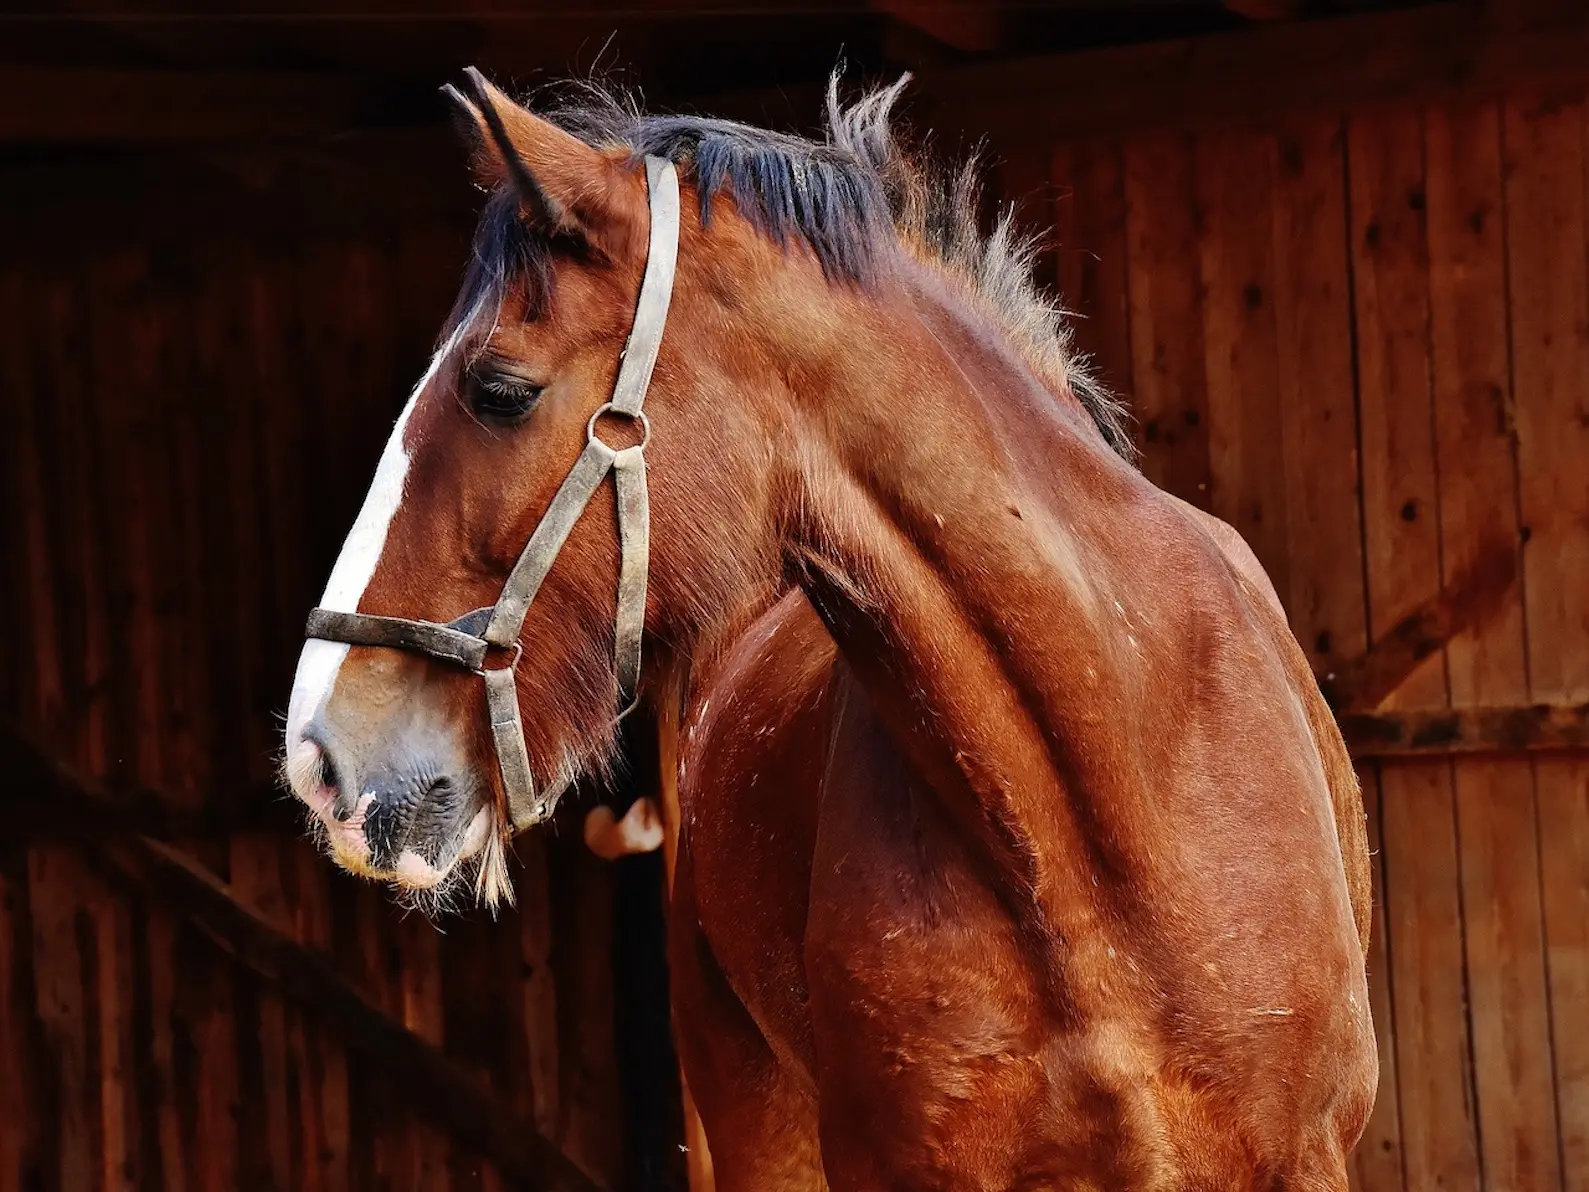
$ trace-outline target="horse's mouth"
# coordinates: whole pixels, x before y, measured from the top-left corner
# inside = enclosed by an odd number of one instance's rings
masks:
[[[317,815],[318,827],[333,861],[346,871],[360,877],[389,883],[400,890],[418,892],[435,891],[443,888],[486,849],[494,829],[492,812],[486,807],[479,808],[464,828],[449,841],[438,847],[402,847],[379,854],[371,847],[365,816],[368,809],[366,798],[349,818],[339,821],[326,814]]]

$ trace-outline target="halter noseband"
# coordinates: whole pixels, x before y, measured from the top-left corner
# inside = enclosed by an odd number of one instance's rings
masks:
[[[609,472],[614,473],[621,560],[615,621],[615,658],[622,705],[620,719],[634,708],[638,691],[649,557],[649,505],[643,452],[651,430],[642,408],[659,350],[672,293],[680,227],[680,195],[676,169],[670,161],[649,156],[645,159],[650,208],[648,255],[631,332],[624,350],[612,397],[589,416],[587,442],[509,574],[497,602],[445,623],[316,608],[309,614],[305,637],[348,644],[406,649],[468,670],[484,679],[492,733],[513,827],[521,830],[544,819],[545,798],[537,799],[522,730],[515,675],[523,651],[519,638],[527,611],[574,525]],[[643,440],[634,446],[614,450],[596,436],[596,422],[606,413],[639,421]],[[484,662],[490,647],[513,651],[507,666],[486,669]]]

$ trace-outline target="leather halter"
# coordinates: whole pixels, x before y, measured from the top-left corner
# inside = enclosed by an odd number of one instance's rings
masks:
[[[587,442],[509,574],[497,602],[445,623],[316,608],[309,614],[305,637],[349,644],[406,649],[468,670],[484,680],[492,733],[513,828],[521,830],[545,819],[548,791],[537,797],[522,730],[515,671],[523,653],[519,635],[529,608],[569,534],[609,472],[614,474],[621,559],[615,621],[615,659],[622,704],[621,720],[637,703],[649,557],[649,505],[643,452],[651,429],[642,408],[659,350],[672,294],[680,227],[680,195],[676,169],[670,161],[648,156],[645,161],[650,205],[648,254],[631,332],[624,350],[612,397],[593,412],[586,426]],[[605,413],[639,421],[643,440],[637,445],[615,450],[596,436],[596,424]],[[506,666],[486,668],[485,661],[490,648],[513,651]]]

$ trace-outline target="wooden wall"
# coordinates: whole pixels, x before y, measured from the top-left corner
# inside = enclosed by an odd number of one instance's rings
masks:
[[[1015,131],[995,129],[1004,192],[1054,229],[1059,248],[1044,261],[1080,318],[1076,337],[1133,406],[1147,475],[1240,528],[1274,579],[1299,639],[1322,674],[1355,655],[1495,541],[1518,543],[1522,575],[1501,613],[1430,660],[1386,704],[1401,709],[1589,700],[1589,109],[1583,86],[1540,87],[1523,80],[1496,92],[1349,105],[1305,103],[1272,117],[1260,87],[1238,117],[1188,120],[1171,108],[1148,109],[1119,134],[1026,139],[1045,119],[1039,106]],[[1355,1185],[1365,1191],[1484,1188],[1496,1192],[1589,1189],[1589,763],[1580,756],[1383,761],[1361,770],[1378,872],[1371,976],[1383,1071],[1378,1107],[1354,1162]],[[1241,95],[1241,77],[1206,82]],[[1054,117],[1085,126],[1084,111]]]
[[[208,830],[178,841],[300,941],[329,950],[344,973],[390,1014],[445,1050],[610,1187],[624,1179],[629,1156],[614,1039],[613,919],[621,882],[580,846],[577,827],[519,843],[519,907],[494,923],[478,914],[448,920],[443,930],[397,909],[387,891],[348,879],[298,837],[296,818],[273,787],[274,754],[305,612],[315,601],[389,430],[451,300],[467,246],[467,224],[394,221],[355,207],[340,227],[305,234],[222,186],[212,208],[183,193],[102,206],[60,191],[61,213],[41,202],[13,229],[0,270],[0,487],[5,535],[0,710],[115,787],[151,787]],[[493,1189],[496,1173],[405,1109],[405,1090],[300,1009],[236,968],[163,906],[149,903],[85,861],[68,825],[50,841],[48,816],[29,815],[26,834],[0,833],[0,1189]],[[6,791],[7,818],[14,818],[30,792]]]
[[[0,710],[114,785],[154,787],[193,822],[182,843],[417,1032],[441,1045],[610,1186],[629,1175],[615,1042],[612,920],[625,888],[565,830],[520,843],[520,908],[495,924],[467,916],[438,933],[296,841],[268,790],[303,612],[312,604],[450,296],[464,251],[468,197],[431,191],[456,154],[434,156],[337,146],[338,186],[270,182],[295,168],[265,155],[196,181],[189,162],[0,163],[9,219],[0,269],[0,614]],[[1522,576],[1504,611],[1430,661],[1390,702],[1404,708],[1589,700],[1589,100],[1583,86],[1548,81],[1589,61],[1586,35],[1472,43],[1425,35],[1446,18],[1416,14],[1384,25],[1396,36],[1302,28],[1179,50],[946,74],[936,112],[993,135],[1005,189],[1059,236],[1044,266],[1080,313],[1078,339],[1135,407],[1147,474],[1236,524],[1272,573],[1302,643],[1322,671],[1353,657],[1493,540],[1517,543]],[[304,1012],[230,965],[168,911],[108,878],[35,814],[22,836],[0,824],[0,1189],[491,1188],[496,1174],[405,1110],[403,1091]],[[1379,878],[1372,975],[1384,1073],[1378,1109],[1354,1165],[1359,1189],[1589,1190],[1589,761],[1558,757],[1382,761],[1362,771]]]

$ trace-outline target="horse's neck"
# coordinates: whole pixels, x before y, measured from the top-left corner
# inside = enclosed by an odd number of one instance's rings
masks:
[[[1076,713],[1074,698],[1116,671],[1116,637],[1129,644],[1129,629],[1115,605],[1117,584],[1105,544],[1074,512],[1052,507],[1053,484],[1026,486],[987,468],[973,454],[946,450],[932,489],[890,473],[885,459],[869,470],[835,471],[813,499],[812,532],[795,545],[803,585],[850,661],[883,704],[894,706],[900,719],[930,725],[943,750],[1002,761],[1004,779],[1052,769],[1053,740]],[[1111,619],[1127,629],[1116,634]]]
[[[1117,744],[1100,725],[1137,662],[1122,655],[1143,643],[1117,599],[1131,577],[1111,536],[1110,513],[1144,484],[1088,438],[1093,429],[1068,416],[1009,353],[980,341],[975,332],[927,319],[916,342],[856,349],[869,361],[868,389],[834,398],[827,439],[807,472],[804,505],[813,515],[793,546],[801,581],[875,703],[924,778],[969,827],[985,835],[1036,902],[1052,884],[1085,880],[1075,866],[1058,862],[1087,847],[1083,808],[1065,792],[1080,780],[1077,764],[1108,764],[1100,754]]]

